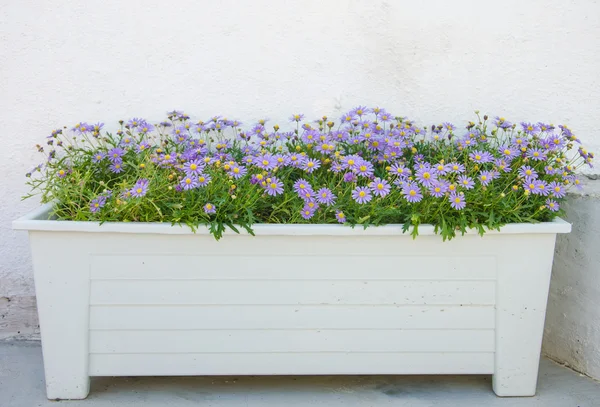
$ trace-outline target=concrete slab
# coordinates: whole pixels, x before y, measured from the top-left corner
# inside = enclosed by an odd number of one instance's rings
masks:
[[[41,350],[39,342],[5,341],[0,343],[0,407],[36,407],[64,405],[70,407],[146,406],[175,407],[183,406],[246,407],[282,406],[289,407],[301,406],[346,407],[360,406],[429,407],[485,406],[536,407],[600,407],[600,383],[558,365],[546,359],[542,359],[537,396],[529,398],[497,398],[491,390],[491,376],[356,376],[262,377],[162,377],[124,378],[93,378],[90,396],[86,400],[54,402],[46,399],[45,394]]]

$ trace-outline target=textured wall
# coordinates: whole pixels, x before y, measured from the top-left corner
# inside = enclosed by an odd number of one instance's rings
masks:
[[[34,200],[19,202],[25,191],[23,174],[39,162],[32,145],[43,140],[52,128],[82,120],[113,122],[136,115],[157,121],[167,109],[185,109],[201,119],[217,113],[247,121],[264,116],[282,122],[291,112],[302,112],[313,118],[324,113],[335,116],[359,103],[383,105],[392,112],[417,119],[424,124],[446,120],[461,122],[471,118],[474,110],[503,115],[512,120],[545,120],[569,123],[593,150],[600,151],[600,134],[595,130],[600,112],[600,54],[596,48],[600,32],[600,5],[597,1],[533,0],[508,0],[490,3],[473,0],[407,2],[370,0],[360,1],[198,1],[102,0],[47,2],[29,0],[5,0],[0,3],[0,249],[0,333],[35,333],[32,278],[26,235],[10,230],[10,221],[37,205]]]
[[[595,378],[600,380],[600,248],[598,241],[600,234],[600,180],[586,183],[585,193],[573,194],[567,206],[568,213],[567,220],[573,224],[572,234],[558,236],[546,320],[543,350],[547,355]]]

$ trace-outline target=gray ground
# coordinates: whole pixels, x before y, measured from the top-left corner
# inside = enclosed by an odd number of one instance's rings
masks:
[[[92,380],[90,396],[86,400],[54,402],[45,398],[41,349],[38,342],[14,342],[0,342],[0,407],[66,406],[70,407],[139,406],[150,407],[207,406],[278,407],[311,406],[335,407],[339,406],[452,407],[472,406],[483,407],[505,406],[516,407],[600,407],[600,383],[578,374],[547,360],[542,360],[538,388],[538,396],[530,398],[496,398],[491,389],[491,376],[408,376],[292,377],[196,377],[96,378]]]

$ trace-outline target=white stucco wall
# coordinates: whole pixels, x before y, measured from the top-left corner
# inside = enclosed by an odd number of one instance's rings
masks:
[[[600,132],[596,131],[600,108],[600,54],[596,43],[600,35],[600,4],[596,1],[543,0],[484,2],[474,0],[432,1],[282,1],[198,1],[102,0],[47,2],[32,0],[7,0],[0,2],[0,210],[0,336],[19,332],[26,335],[35,332],[32,275],[26,236],[10,230],[10,221],[36,205],[34,200],[19,202],[25,191],[23,174],[40,160],[33,147],[55,127],[80,121],[103,121],[111,123],[137,115],[158,121],[166,110],[183,109],[201,119],[219,113],[245,121],[266,117],[282,123],[293,112],[304,112],[308,117],[335,116],[357,104],[378,105],[428,124],[446,120],[462,123],[472,118],[474,109],[515,120],[543,120],[568,123],[592,150],[600,151]]]

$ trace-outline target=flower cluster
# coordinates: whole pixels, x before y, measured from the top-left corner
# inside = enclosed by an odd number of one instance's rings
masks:
[[[61,220],[170,222],[187,224],[193,229],[205,223],[218,239],[227,226],[237,231],[240,226],[251,233],[254,223],[343,223],[368,226],[400,222],[416,236],[419,224],[432,223],[445,240],[472,227],[483,232],[507,223],[548,221],[561,213],[561,204],[569,187],[581,187],[575,173],[582,164],[592,166],[594,155],[580,146],[580,141],[567,126],[524,122],[516,125],[501,117],[491,120],[477,112],[477,121],[468,123],[461,132],[451,122],[424,128],[405,118],[392,115],[382,108],[358,106],[335,122],[323,117],[313,122],[305,122],[303,113],[290,116],[291,131],[281,131],[279,125],[268,126],[264,119],[244,129],[239,121],[217,116],[197,122],[181,111],[168,112],[167,120],[153,124],[139,117],[119,122],[120,128],[114,133],[104,132],[104,124],[79,123],[70,129],[53,130],[46,141],[49,147],[37,146],[47,159],[28,174],[32,195],[41,191],[43,202],[55,202],[54,214]]]

